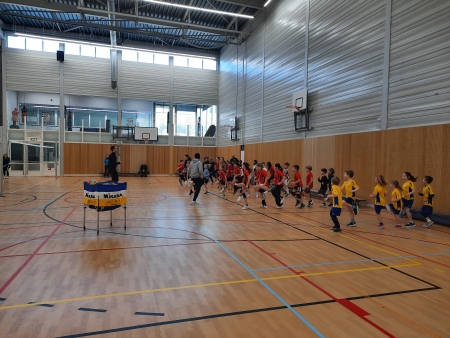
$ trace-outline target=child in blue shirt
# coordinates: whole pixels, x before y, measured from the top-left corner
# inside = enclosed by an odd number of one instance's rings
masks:
[[[208,194],[208,187],[207,185],[209,181],[210,177],[210,173],[208,168],[209,166],[209,164],[204,164],[204,180],[205,194]]]

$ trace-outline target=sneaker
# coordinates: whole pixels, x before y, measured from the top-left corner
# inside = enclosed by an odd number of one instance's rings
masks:
[[[199,205],[199,203],[195,201],[193,201],[192,200],[191,205]]]
[[[414,227],[417,225],[413,222],[410,222],[411,226]]]
[[[359,210],[359,207],[357,206],[353,206],[352,208],[355,215],[357,215]]]
[[[263,193],[264,197],[268,196],[267,195],[267,191],[266,191]]]
[[[327,206],[324,202],[324,204],[319,207],[327,207]]]
[[[267,209],[267,205],[261,205],[260,208],[265,209]]]
[[[313,200],[310,200],[308,203],[308,207],[313,206]]]
[[[331,203],[327,205],[329,206],[327,207],[332,207],[334,205]]]
[[[401,224],[396,224],[392,226],[395,228],[401,228],[402,227]]]
[[[283,204],[280,205],[276,207],[278,208],[279,209],[283,208]]]
[[[300,204],[299,209],[301,209],[305,208],[305,204],[301,203],[301,206]]]
[[[434,222],[432,221],[428,222],[427,223],[422,226],[424,227],[429,228],[430,226],[434,224]]]
[[[381,225],[378,225],[378,229],[384,229],[384,225],[383,224],[379,224]]]
[[[339,228],[332,228],[332,231],[335,232],[341,232],[343,231]]]
[[[285,196],[286,199],[288,197],[292,194],[289,193],[288,192]]]
[[[414,226],[410,223],[406,223],[405,226],[405,228],[410,228]]]
[[[307,207],[312,207],[313,205],[309,203],[308,203]]]
[[[181,186],[182,186],[182,182],[180,177],[178,180],[178,181]],[[105,177],[105,176],[104,175],[104,177]]]
[[[260,194],[258,193],[256,193],[255,197],[258,198],[260,197]]]
[[[295,206],[296,208],[300,203],[300,201],[297,200]]]
[[[338,229],[338,228],[334,226],[329,229],[331,230]]]
[[[239,202],[242,198],[242,196],[240,195],[237,200]]]
[[[354,221],[350,221],[347,225],[347,226],[354,227],[356,226],[356,222]]]
[[[281,198],[280,203],[281,204],[285,203],[284,202],[284,198]]]
[[[226,195],[224,194],[220,197],[225,198],[226,198]]]
[[[208,194],[210,192],[206,191],[205,190],[204,194]]]
[[[246,205],[242,208],[242,210],[246,210],[250,208],[248,207],[250,206]]]

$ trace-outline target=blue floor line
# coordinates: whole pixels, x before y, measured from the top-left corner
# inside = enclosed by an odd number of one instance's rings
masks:
[[[210,233],[207,229],[202,229],[206,234],[224,250],[239,264],[269,291],[273,295],[285,306],[297,317],[306,325],[318,336],[324,338],[325,336],[293,308],[282,298],[272,289],[253,272],[231,252]]]

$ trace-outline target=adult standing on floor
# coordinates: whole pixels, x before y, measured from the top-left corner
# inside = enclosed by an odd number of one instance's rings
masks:
[[[10,159],[6,153],[3,156],[3,179],[9,179],[9,175]]]
[[[191,203],[192,205],[196,204],[200,204],[196,201],[202,186],[204,182],[203,177],[204,179],[203,170],[203,165],[201,161],[200,160],[200,155],[201,154],[197,153],[193,156],[195,157],[191,162],[188,171],[189,176],[192,180],[194,183],[194,188],[195,192],[194,193],[193,200]]]
[[[108,158],[108,166],[109,172],[111,176],[112,181],[116,182],[116,184],[119,180],[118,176],[117,167],[120,163],[121,162],[117,162],[117,153],[118,149],[117,145],[114,145],[110,147],[111,151],[111,153]]]

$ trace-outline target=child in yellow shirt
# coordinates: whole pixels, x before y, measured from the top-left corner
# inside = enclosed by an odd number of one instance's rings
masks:
[[[434,191],[431,185],[432,180],[434,179],[430,176],[425,176],[423,180],[423,184],[424,186],[422,192],[418,195],[423,196],[424,200],[423,203],[424,203],[420,211],[420,212],[425,218],[427,222],[427,223],[423,225],[423,226],[427,228],[431,226],[433,223],[430,218],[432,214],[433,210],[434,196]]]
[[[384,226],[381,216],[381,210],[385,208],[386,202],[385,198],[386,194],[386,188],[385,188],[387,184],[384,177],[382,175],[378,175],[375,179],[375,183],[377,184],[374,188],[373,194],[369,195],[372,197],[375,197],[374,210],[378,219],[379,223],[378,228],[383,230]]]
[[[342,191],[339,187],[340,181],[339,177],[333,177],[331,181],[332,185],[331,192],[327,197],[331,199],[332,203],[332,207],[330,211],[330,215],[334,225],[331,229],[334,232],[341,232],[340,225],[339,220],[338,222],[337,216],[341,215],[342,206],[343,204]]]
[[[354,217],[358,212],[356,205],[356,193],[359,189],[356,183],[353,179],[354,173],[352,170],[346,170],[344,173],[344,179],[345,181],[341,187],[341,189],[345,191],[345,198],[343,202],[343,206],[349,211],[350,217],[351,219],[347,226],[355,227],[356,223]]]
[[[399,214],[402,209],[403,205],[402,204],[402,189],[400,186],[399,182],[396,180],[392,180],[390,183],[390,187],[394,189],[393,190],[391,194],[391,202],[389,205],[395,217],[397,223],[392,227],[401,228],[401,222]]]

